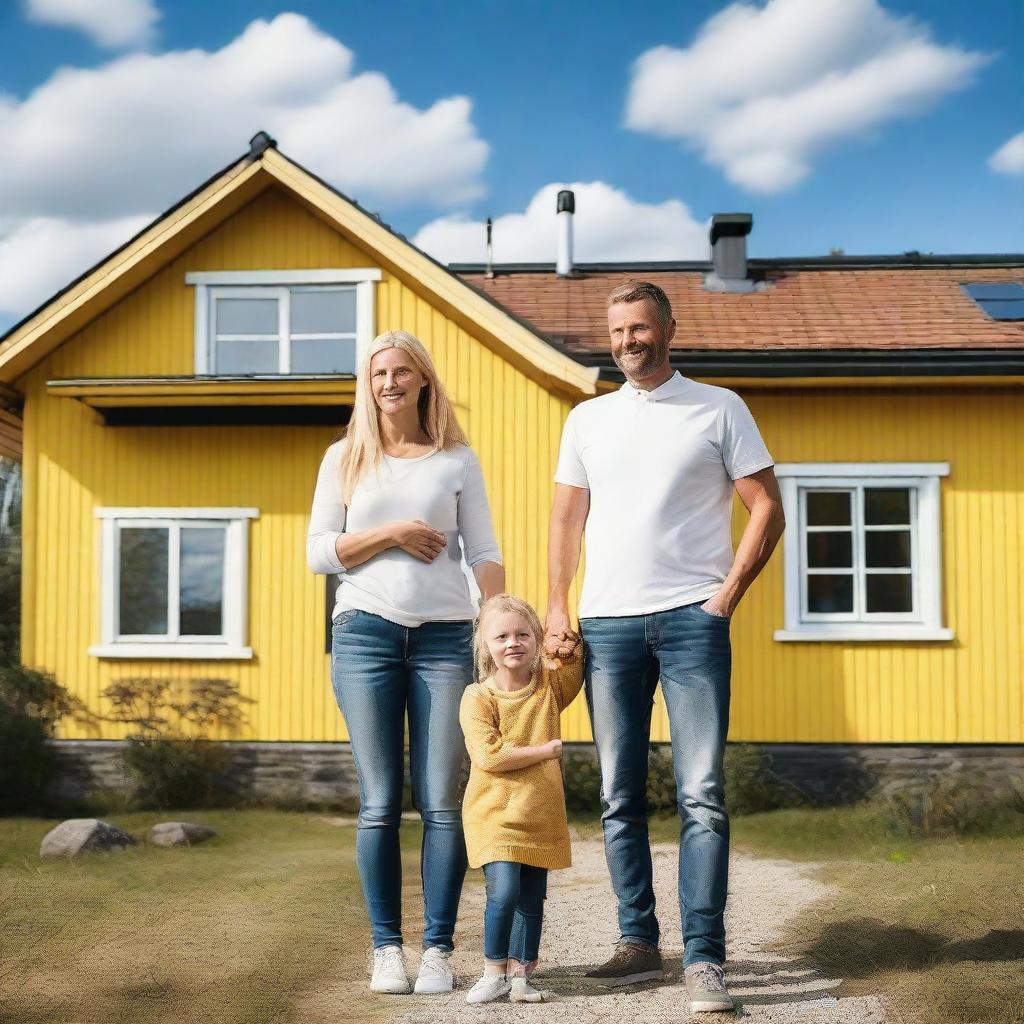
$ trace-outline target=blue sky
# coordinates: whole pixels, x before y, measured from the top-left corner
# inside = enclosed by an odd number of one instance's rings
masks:
[[[396,2],[384,4],[255,0],[6,0],[0,6],[0,124],[7,158],[0,168],[0,325],[10,323],[241,152],[254,129],[268,128],[283,150],[355,197],[442,259],[479,259],[483,217],[495,216],[497,259],[553,259],[553,194],[560,184],[578,184],[577,234],[580,259],[701,258],[709,215],[719,210],[750,210],[756,219],[749,250],[759,256],[816,255],[840,245],[848,253],[1024,251],[1024,140],[991,158],[1024,129],[1024,6],[1013,0],[777,0],[731,4],[699,0],[684,3]]]

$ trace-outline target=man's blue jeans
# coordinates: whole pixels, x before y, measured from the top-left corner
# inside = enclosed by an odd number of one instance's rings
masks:
[[[364,611],[343,611],[334,619],[332,645],[332,683],[347,725],[359,781],[360,807],[357,824],[356,857],[375,947],[402,943],[401,916],[402,877],[399,832],[402,806],[405,720],[408,711],[413,804],[424,821],[421,860],[425,922],[423,945],[452,949],[456,916],[467,864],[459,795],[460,775],[465,755],[465,743],[458,717],[461,698],[473,675],[472,622],[429,622],[411,629]]]
[[[622,940],[657,947],[659,939],[647,821],[646,793],[651,717],[655,690],[660,676],[670,727],[677,802],[681,825],[678,885],[686,965],[705,960],[722,965],[725,958],[724,908],[727,892],[729,822],[724,804],[723,757],[728,726],[731,662],[729,619],[703,611],[698,603],[638,616],[581,619],[581,631],[586,647],[585,687],[601,772],[602,820],[607,861],[619,908],[619,926]]]
[[[524,964],[538,959],[548,875],[547,869],[505,861],[494,861],[483,865],[486,887],[484,942],[485,958],[492,961],[500,961],[512,958]]]

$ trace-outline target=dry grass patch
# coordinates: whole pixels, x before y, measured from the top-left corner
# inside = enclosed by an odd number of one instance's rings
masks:
[[[38,843],[53,822],[26,820],[5,821],[0,857],[0,1021],[22,1024],[127,1020],[144,1024],[198,1020],[232,1024],[381,1019],[381,1007],[366,1000],[365,973],[369,937],[354,862],[353,829],[329,825],[311,815],[264,812],[223,812],[192,815],[217,829],[219,838],[191,849],[136,848],[119,853],[89,855],[73,862],[38,860]],[[114,823],[141,837],[158,818],[150,814],[117,816]]]

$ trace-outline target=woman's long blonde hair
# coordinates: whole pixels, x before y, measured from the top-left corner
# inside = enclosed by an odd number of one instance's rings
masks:
[[[501,593],[490,598],[481,605],[474,631],[473,644],[474,659],[478,681],[482,681],[495,673],[497,668],[488,648],[484,631],[487,620],[494,614],[511,612],[521,615],[528,623],[536,641],[536,651],[534,661],[531,667],[534,675],[540,667],[544,640],[543,628],[538,614],[530,604],[523,599],[507,593]]]
[[[348,441],[341,462],[343,502],[350,505],[354,490],[368,469],[378,467],[383,453],[379,422],[379,412],[371,390],[370,363],[375,354],[389,348],[399,348],[407,353],[416,369],[425,377],[427,383],[421,390],[418,400],[420,425],[431,441],[435,450],[450,449],[460,444],[468,446],[468,441],[456,418],[453,406],[440,380],[426,349],[420,341],[408,332],[396,330],[378,335],[368,347],[357,375],[356,395],[351,419],[344,436]]]

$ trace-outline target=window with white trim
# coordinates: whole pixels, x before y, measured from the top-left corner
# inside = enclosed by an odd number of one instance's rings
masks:
[[[776,640],[947,640],[953,633],[943,627],[941,611],[940,479],[950,471],[945,463],[832,464],[784,464],[776,467],[787,520],[784,548],[785,572],[785,628],[775,632]]]
[[[146,658],[249,659],[253,653],[246,643],[248,537],[249,520],[258,516],[256,509],[224,508],[184,509],[124,508],[96,510],[101,523],[101,643],[89,649],[91,654],[107,657]]]
[[[245,272],[198,272],[186,274],[186,282],[196,287],[195,352],[196,374],[220,376],[334,375],[355,373],[361,353],[374,334],[374,282],[380,279],[380,271],[370,268],[359,270],[257,271]]]

